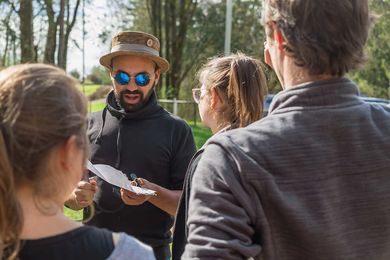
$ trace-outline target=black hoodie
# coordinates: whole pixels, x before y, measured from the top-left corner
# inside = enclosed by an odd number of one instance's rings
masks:
[[[91,161],[95,164],[99,163],[111,165],[129,176],[132,173],[149,181],[171,190],[181,190],[186,170],[189,162],[196,150],[191,129],[184,121],[168,112],[159,106],[154,92],[143,108],[134,112],[126,112],[117,105],[114,95],[111,91],[107,98],[107,105],[105,109],[91,114],[89,120],[88,135],[91,145]],[[98,178],[98,191],[94,198],[96,206],[96,214],[88,224],[106,228],[113,231],[125,232],[154,247],[169,244],[171,239],[170,229],[173,223],[173,218],[162,210],[148,202],[138,206],[126,206],[120,198],[119,189],[103,181]]]

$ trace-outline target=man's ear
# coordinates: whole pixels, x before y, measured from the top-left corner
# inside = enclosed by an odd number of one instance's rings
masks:
[[[219,95],[218,91],[214,88],[213,87],[210,91],[210,107],[215,110],[217,110],[222,107],[223,103],[224,103],[220,96]]]
[[[70,136],[65,142],[60,145],[58,152],[59,158],[59,162],[64,170],[68,171],[72,169],[72,165],[74,165],[75,159],[77,155],[78,144],[77,143],[77,139],[75,135]]]
[[[107,69],[110,77],[113,77],[114,67],[113,69],[112,63],[111,61],[111,65],[109,69]]]
[[[269,49],[265,47],[264,50],[264,60],[266,64],[272,68],[273,68],[273,66],[271,58],[269,51]]]
[[[154,85],[155,87],[158,83],[161,73],[161,69],[159,68],[155,70],[155,81]]]
[[[285,42],[285,39],[283,35],[280,30],[279,31],[276,27],[274,30],[274,39],[277,44],[279,50],[283,50],[283,46]]]

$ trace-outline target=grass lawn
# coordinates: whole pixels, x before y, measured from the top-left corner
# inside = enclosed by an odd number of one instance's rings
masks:
[[[83,216],[82,211],[83,210],[75,211],[74,210],[64,207],[64,214],[68,217],[72,219],[77,221],[81,221]]]
[[[105,101],[101,100],[97,100],[95,101],[89,102],[88,107],[88,111],[91,112],[99,111],[104,109],[105,105]]]
[[[100,87],[102,86],[99,84],[86,84],[83,86],[84,85],[79,85],[79,87],[80,91],[84,93],[84,95],[88,96],[89,95],[95,92],[96,92],[96,90]]]
[[[210,129],[205,127],[200,123],[198,122],[195,126],[193,122],[188,122],[188,123],[192,129],[197,149],[201,148],[204,143],[206,142],[209,137],[211,137],[212,133]]]

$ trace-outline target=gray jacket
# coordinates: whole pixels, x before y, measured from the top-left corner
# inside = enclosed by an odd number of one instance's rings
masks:
[[[107,260],[118,260],[125,259],[132,260],[130,259],[145,260],[155,260],[152,248],[151,247],[124,233],[120,233],[119,240],[114,250]]]
[[[318,82],[283,91],[274,97],[267,117],[242,129],[233,130],[212,139],[206,148],[193,177],[188,217],[189,236],[183,259],[240,259],[244,258],[273,259],[390,259],[390,107],[365,103],[358,98],[358,90],[353,82],[344,78],[335,80]]]

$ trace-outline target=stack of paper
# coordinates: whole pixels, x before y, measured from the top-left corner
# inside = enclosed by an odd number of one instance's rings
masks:
[[[88,159],[87,166],[88,170],[89,170],[105,181],[111,184],[116,186],[130,191],[140,195],[156,195],[156,192],[152,190],[136,186],[131,185],[129,180],[128,180],[127,176],[120,171],[108,165],[102,164],[92,164]]]

